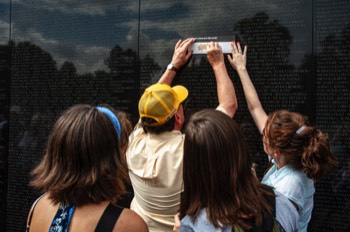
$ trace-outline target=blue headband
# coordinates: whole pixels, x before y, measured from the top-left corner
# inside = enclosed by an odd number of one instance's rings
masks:
[[[120,124],[117,117],[116,116],[111,110],[105,107],[97,106],[96,109],[106,115],[112,122],[114,126],[118,136],[118,139],[120,139]]]

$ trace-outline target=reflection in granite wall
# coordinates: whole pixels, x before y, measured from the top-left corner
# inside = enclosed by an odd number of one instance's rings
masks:
[[[8,6],[9,1],[1,1],[0,4],[0,231],[5,231],[6,225],[6,209],[7,189],[8,155],[9,133],[9,100],[10,78],[10,69],[11,46],[9,45],[10,27],[10,9]]]
[[[76,103],[87,103],[92,104],[107,103],[130,114],[135,123],[137,119],[137,103],[139,95],[147,85],[156,81],[170,60],[175,45],[179,38],[211,36],[234,36],[236,40],[248,45],[248,69],[265,109],[269,112],[282,108],[303,113],[322,130],[328,132],[340,164],[334,174],[316,184],[315,205],[309,231],[349,231],[349,208],[350,164],[349,160],[350,136],[350,84],[349,75],[350,60],[348,56],[350,49],[350,6],[347,0],[292,0],[236,1],[222,0],[214,2],[209,0],[195,1],[126,1],[63,1],[19,1],[9,1],[0,1],[0,118],[2,122],[0,156],[0,231],[19,231],[23,231],[30,206],[39,193],[28,187],[29,172],[41,158],[48,133],[52,124],[62,110]],[[217,100],[214,76],[205,56],[195,55],[186,67],[182,69],[175,81],[188,87],[190,95],[186,114],[187,118],[194,112],[206,107],[216,107]],[[262,176],[266,164],[266,160],[259,134],[246,107],[243,91],[235,72],[227,65],[238,95],[239,111],[235,117],[247,135],[253,160],[258,164],[258,176]],[[6,128],[10,114],[9,137]]]
[[[11,123],[10,128],[8,188],[8,196],[7,231],[24,231],[26,218],[32,203],[39,194],[28,186],[30,170],[37,164],[42,157],[47,137],[53,122],[64,109],[76,103],[86,103],[96,105],[101,103],[108,104],[125,111],[135,116],[138,93],[140,61],[138,57],[137,33],[138,21],[138,1],[112,1],[88,1],[78,4],[72,2],[50,1],[37,1],[33,2],[21,1],[12,2],[12,44],[11,107],[18,109],[10,114]]]
[[[314,39],[316,55],[314,57],[316,64],[316,90],[317,94],[316,101],[316,118],[319,126],[328,132],[333,144],[333,149],[339,161],[339,166],[334,175],[316,184],[315,205],[313,213],[314,222],[311,224],[314,231],[350,231],[350,121],[350,61],[349,57],[350,47],[350,5],[348,1],[333,1],[319,0],[315,6],[315,12],[316,12],[314,24],[316,35]]]

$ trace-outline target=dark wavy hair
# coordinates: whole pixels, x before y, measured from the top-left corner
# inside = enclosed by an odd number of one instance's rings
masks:
[[[273,194],[266,190],[267,186],[261,184],[251,170],[252,165],[250,157],[247,143],[239,127],[235,121],[225,114],[219,111],[206,109],[198,112],[192,115],[185,129],[184,156],[183,170],[184,186],[184,191],[181,198],[180,211],[181,218],[188,215],[195,221],[201,209],[206,208],[209,221],[216,227],[221,225],[239,226],[244,229],[249,229],[255,225],[262,225],[266,213],[271,214],[272,210],[265,197]]]
[[[118,136],[113,123],[106,115],[90,105],[80,104],[73,106],[65,111],[58,119],[53,126],[51,133],[49,137],[45,154],[42,160],[36,168],[31,172],[32,178],[30,185],[43,192],[48,192],[51,200],[55,203],[64,202],[68,204],[82,205],[90,203],[99,203],[103,201],[110,201],[116,203],[117,199],[126,192],[124,182],[127,177],[127,170],[125,160],[121,154]]]
[[[332,153],[330,143],[327,134],[314,127],[309,125],[307,117],[297,113],[284,110],[280,110],[274,112],[269,115],[265,125],[264,134],[268,141],[268,145],[274,149],[278,149],[286,162],[289,165],[295,169],[305,171],[308,177],[317,180],[331,173],[336,167],[338,163],[334,154]]]

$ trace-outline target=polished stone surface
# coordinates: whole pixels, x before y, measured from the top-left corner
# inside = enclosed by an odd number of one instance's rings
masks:
[[[86,103],[93,104],[106,103],[131,114],[134,124],[137,120],[137,103],[139,95],[149,84],[156,82],[171,59],[174,47],[179,38],[198,37],[230,36],[248,46],[248,70],[266,111],[271,112],[278,109],[286,109],[307,115],[312,123],[329,134],[340,165],[333,175],[317,183],[313,216],[309,225],[310,231],[349,231],[350,161],[350,58],[350,3],[346,0],[310,0],[218,1],[158,1],[154,0],[88,1],[19,1],[1,0],[0,6],[0,118],[2,122],[0,156],[0,231],[23,231],[26,217],[32,202],[39,195],[28,186],[28,173],[42,157],[45,141],[52,124],[62,110],[76,103]],[[216,87],[213,73],[205,55],[194,55],[189,63],[180,72],[174,83],[187,86],[190,92],[186,116],[203,108],[214,108],[217,104]],[[253,160],[259,164],[258,173],[261,177],[266,161],[259,134],[254,125],[246,106],[242,87],[235,72],[227,65],[231,77],[235,85],[240,108],[235,117],[246,133]]]

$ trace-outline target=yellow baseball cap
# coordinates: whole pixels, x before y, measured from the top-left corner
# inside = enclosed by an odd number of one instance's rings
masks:
[[[157,122],[149,124],[145,123],[143,125],[150,126],[159,126],[164,124],[175,114],[178,109],[180,105],[188,96],[188,90],[183,86],[178,85],[178,86],[171,87],[166,84],[158,83],[148,87],[140,98],[138,106],[140,118],[146,117],[154,119]]]

